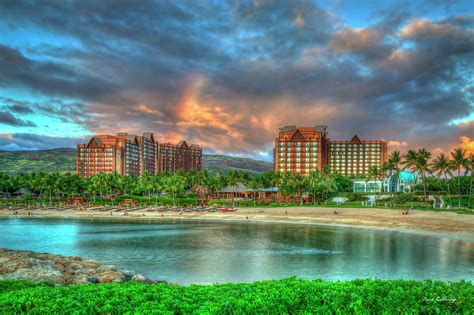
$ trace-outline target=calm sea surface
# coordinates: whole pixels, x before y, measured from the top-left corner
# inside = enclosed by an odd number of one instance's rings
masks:
[[[160,222],[143,220],[135,221],[89,219],[36,219],[0,218],[0,247],[31,250],[94,259],[106,264],[113,264],[124,270],[133,270],[153,279],[161,279],[182,284],[197,283],[249,282],[258,280],[283,278],[293,276],[310,279],[320,278],[326,280],[348,280],[356,278],[407,279],[474,280],[474,243],[431,236],[390,231],[324,226],[259,223],[214,222],[173,220]]]

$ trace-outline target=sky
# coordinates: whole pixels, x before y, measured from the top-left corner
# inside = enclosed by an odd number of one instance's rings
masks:
[[[1,0],[0,5],[0,150],[25,150],[75,146],[95,134],[154,132],[159,141],[176,142],[182,139],[202,145],[205,152],[243,156],[271,161],[274,141],[280,127],[287,125],[310,126],[327,124],[330,139],[350,140],[355,133],[362,139],[388,141],[389,151],[426,148],[437,154],[460,146],[474,154],[474,6],[471,1],[267,1],[263,0],[245,1],[37,1]]]

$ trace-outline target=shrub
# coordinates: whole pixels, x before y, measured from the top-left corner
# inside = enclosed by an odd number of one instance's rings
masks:
[[[0,294],[0,310],[4,313],[73,313],[77,314],[94,313],[160,313],[249,314],[262,313],[266,314],[287,313],[383,313],[391,314],[398,313],[470,313],[474,307],[474,287],[471,282],[461,281],[457,282],[392,280],[356,280],[349,282],[325,282],[318,280],[306,280],[290,278],[288,279],[256,282],[247,284],[230,284],[178,286],[165,284],[148,285],[131,282],[102,284],[96,285],[90,284],[51,288],[42,286],[31,288],[21,288]]]

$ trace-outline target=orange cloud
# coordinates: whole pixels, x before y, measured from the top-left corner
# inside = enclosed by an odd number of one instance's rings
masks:
[[[474,154],[474,139],[471,138],[466,136],[462,136],[460,137],[461,145],[460,143],[461,148],[465,149],[468,155],[469,154]]]
[[[363,50],[369,48],[381,38],[381,35],[376,33],[370,29],[366,28],[360,29],[353,29],[350,28],[337,32],[330,42],[330,47],[335,51],[339,53],[343,53],[351,51],[358,51]]]
[[[138,104],[136,108],[139,111],[147,114],[151,114],[159,117],[163,116],[163,113],[157,109],[153,109],[144,104]]]
[[[388,150],[404,150],[408,147],[408,143],[404,141],[400,141],[391,140],[387,141]]]
[[[442,24],[437,24],[423,19],[419,19],[412,22],[404,28],[400,30],[400,36],[403,38],[414,38],[420,36],[427,36],[431,35],[444,36],[450,36],[456,34],[457,30],[451,25],[446,23]]]
[[[201,75],[197,75],[192,78],[183,92],[180,100],[177,125],[183,127],[210,127],[224,131],[228,135],[235,139],[240,139],[244,136],[236,129],[232,127],[236,122],[240,120],[241,115],[237,114],[232,115],[224,110],[224,108],[218,105],[204,104],[200,96],[207,82],[205,77]]]

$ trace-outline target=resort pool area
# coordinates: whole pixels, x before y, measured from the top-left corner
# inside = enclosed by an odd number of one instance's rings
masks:
[[[0,218],[0,248],[21,249],[94,259],[105,264],[112,264],[123,270],[132,270],[152,279],[164,280],[181,284],[200,283],[250,282],[259,280],[284,278],[294,276],[307,279],[348,280],[359,278],[400,279],[474,280],[474,243],[435,236],[374,229],[275,223],[262,223],[180,220],[158,221],[154,220],[90,219]]]

